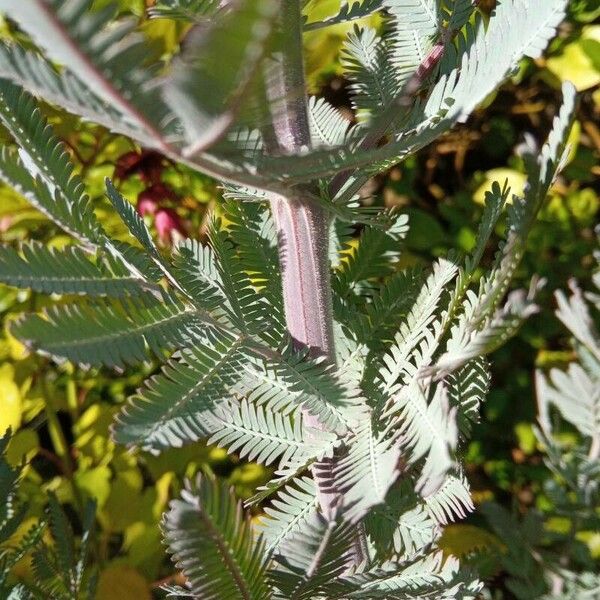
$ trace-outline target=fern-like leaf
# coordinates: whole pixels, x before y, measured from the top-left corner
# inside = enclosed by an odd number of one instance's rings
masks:
[[[0,76],[11,81],[36,97],[61,107],[71,113],[91,122],[100,124],[116,133],[138,140],[145,145],[152,145],[152,139],[142,130],[125,120],[120,112],[97,95],[68,70],[57,71],[52,64],[37,53],[23,48],[15,43],[0,43]]]
[[[184,21],[192,23],[201,23],[207,20],[218,16],[219,11],[224,8],[223,3],[219,0],[159,0],[156,4],[148,9],[148,16],[151,18],[165,18]]]
[[[344,578],[349,583],[360,588],[356,591],[351,593],[346,597],[364,600],[384,599],[389,600],[411,600],[416,597],[420,600],[476,600],[482,587],[481,583],[471,578],[463,578],[458,568],[458,561],[452,557],[445,559],[441,552],[437,551],[415,559],[403,565],[389,564],[382,568],[361,574]]]
[[[227,220],[227,231],[231,240],[235,247],[238,259],[244,270],[248,274],[252,287],[268,302],[271,325],[273,329],[270,333],[270,345],[279,347],[285,336],[285,318],[283,312],[283,304],[280,266],[277,245],[277,236],[275,226],[269,211],[259,204],[235,201],[230,201],[225,204],[225,216]]]
[[[302,529],[293,534],[281,545],[280,552],[275,558],[277,565],[270,571],[270,578],[279,590],[281,598],[293,598],[297,600],[312,600],[323,595],[327,596],[328,588],[335,585],[335,581],[349,566],[348,548],[353,536],[353,528],[348,525],[341,525],[333,521],[328,522],[320,513],[314,513]]]
[[[218,308],[226,304],[227,300],[222,290],[222,284],[213,251],[209,246],[204,246],[195,240],[187,239],[178,245],[175,252],[172,269],[173,274],[179,285],[196,306],[204,310],[216,313]]]
[[[471,498],[469,485],[464,476],[459,476],[450,474],[439,488],[433,493],[424,497],[425,504],[428,512],[435,520],[439,525],[445,525],[458,519],[464,519],[468,513],[473,511],[475,507]]]
[[[439,536],[440,528],[412,488],[413,482],[409,479],[398,483],[388,493],[385,504],[374,508],[365,518],[365,526],[366,532],[375,550],[375,560],[386,559],[395,554],[404,557],[411,557],[428,549]]]
[[[588,307],[584,299],[584,295],[574,281],[570,282],[571,294],[569,298],[562,292],[556,292],[556,299],[558,307],[556,315],[570,331],[579,343],[582,344],[600,363],[600,335],[595,325]]]
[[[309,124],[311,133],[311,137],[314,147],[325,146],[338,146],[346,142],[349,135],[350,123],[348,119],[332,106],[325,99],[311,96],[309,100]]]
[[[334,175],[343,170],[370,166],[369,174],[373,173],[373,164],[381,171],[397,163],[426,145],[453,126],[458,121],[467,117],[511,72],[520,59],[525,56],[538,58],[566,13],[567,0],[533,0],[527,4],[519,0],[506,0],[497,6],[487,29],[479,28],[475,39],[456,65],[433,86],[426,101],[418,106],[410,118],[412,126],[398,133],[394,141],[376,148],[368,147],[351,153],[344,149],[317,150],[305,156],[264,157],[260,165],[262,174],[271,173],[279,178],[284,174],[289,182],[301,182]],[[351,191],[353,196],[365,180],[358,178],[352,186],[345,186],[340,200]]]
[[[373,28],[360,28],[356,27],[349,35],[343,49],[341,58],[344,69],[351,82],[351,88],[353,107],[356,111],[359,121],[368,122],[391,106],[397,94],[398,90],[394,75],[394,70],[391,64],[389,49],[384,39],[380,37]]]
[[[163,132],[158,130],[152,123],[170,125],[173,120],[169,115],[158,88],[153,81],[156,70],[152,62],[157,62],[158,56],[149,43],[141,35],[134,32],[134,23],[127,19],[113,21],[116,6],[110,4],[98,11],[91,11],[91,0],[34,0],[24,3],[14,3],[9,0],[1,0],[0,9],[16,20],[53,61],[67,68],[83,85],[87,86],[107,104],[120,112],[123,119],[144,132],[144,138],[152,140],[152,144],[164,150]]]
[[[448,395],[451,406],[456,407],[457,411],[457,424],[462,435],[466,437],[470,434],[473,423],[477,423],[479,419],[479,408],[484,401],[489,390],[491,379],[488,362],[485,358],[481,357],[468,362],[464,366],[447,377]]]
[[[523,151],[528,174],[528,184],[524,198],[513,197],[513,203],[509,206],[507,240],[498,254],[492,271],[480,281],[479,293],[468,292],[463,312],[453,327],[446,351],[438,360],[436,365],[428,370],[430,374],[437,372],[443,374],[461,366],[468,360],[495,347],[518,329],[523,319],[536,310],[533,299],[540,284],[534,280],[529,293],[515,292],[510,296],[503,309],[498,307],[524,254],[527,236],[555,178],[560,170],[565,154],[566,135],[573,123],[575,103],[575,90],[571,84],[564,84],[563,89],[564,103],[554,121],[553,128],[540,153],[530,145]],[[475,252],[480,257],[481,249]]]
[[[432,330],[435,330],[439,303],[449,283],[455,276],[458,268],[454,262],[443,259],[434,264],[432,272],[423,286],[413,306],[396,335],[393,344],[383,358],[383,364],[380,370],[381,380],[385,385],[384,390],[388,391],[392,389],[399,378],[407,385],[410,377],[414,380],[418,369],[412,360],[416,351],[432,337]],[[429,345],[428,350],[435,350]]]
[[[395,335],[415,303],[423,284],[423,275],[421,271],[416,269],[408,269],[395,273],[387,278],[378,291],[371,297],[371,301],[364,308],[365,315],[358,314],[355,320],[350,323],[358,340],[372,348],[379,349],[392,343]]]
[[[342,296],[352,291],[360,292],[362,284],[374,278],[381,278],[392,273],[393,265],[399,260],[402,241],[408,231],[408,215],[389,213],[380,215],[381,226],[367,226],[362,232],[356,248],[345,252],[342,256],[340,268],[333,283],[338,294]]]
[[[0,157],[0,176],[10,185],[25,196],[30,202],[72,235],[84,243],[94,245],[98,243],[103,234],[102,229],[93,212],[83,184],[79,176],[74,173],[73,167],[63,146],[57,139],[31,97],[14,85],[4,81],[0,90],[0,118],[20,146],[19,156],[4,147]]]
[[[266,566],[263,540],[254,541],[250,523],[242,513],[241,505],[223,483],[199,477],[194,484],[188,484],[180,500],[173,500],[163,522],[164,539],[174,560],[187,579],[189,591],[196,597],[211,600],[242,598],[257,600],[266,600],[271,597],[266,581]]]
[[[364,0],[361,2],[357,0],[351,0],[342,4],[339,11],[336,14],[319,21],[313,21],[306,23],[304,27],[305,31],[310,31],[333,25],[349,22],[367,17],[380,10],[383,6],[383,0]]]
[[[75,246],[67,246],[60,250],[48,248],[40,243],[33,241],[21,244],[19,251],[7,246],[0,247],[0,281],[8,285],[50,294],[84,294],[90,296],[105,296],[116,297],[139,294],[149,285],[143,280],[131,274],[124,265],[115,259],[98,259],[96,263],[89,260],[85,252]]]
[[[307,477],[294,479],[278,493],[276,497],[264,509],[265,515],[261,517],[258,528],[265,541],[267,552],[271,553],[279,548],[279,546],[295,532],[303,529],[317,510],[316,486],[313,480]]]
[[[288,348],[280,355],[264,362],[262,366],[263,380],[266,385],[261,385],[252,397],[257,404],[264,404],[283,413],[288,412],[300,406],[306,411],[316,417],[327,430],[345,433],[350,425],[363,414],[363,404],[359,396],[360,390],[350,382],[344,381],[343,376],[325,359],[310,359],[307,351],[296,352]],[[262,371],[258,371],[259,378]]]
[[[268,304],[265,298],[260,296],[252,284],[249,274],[244,270],[244,266],[238,258],[236,250],[226,232],[222,229],[219,221],[214,221],[211,225],[209,231],[210,242],[216,257],[216,267],[219,274],[219,284],[223,294],[227,298],[227,303],[224,307],[233,326],[242,332],[255,334],[269,343],[271,331],[278,328],[271,321]]]
[[[306,427],[300,414],[290,416],[255,406],[243,398],[239,403],[230,402],[218,408],[214,417],[216,421],[215,430],[208,443],[226,447],[229,453],[237,452],[240,456],[268,466],[278,458],[284,466],[307,462],[312,459],[321,459],[332,455],[337,439],[335,435]]]
[[[222,138],[233,122],[242,104],[242,99],[254,81],[254,77],[267,50],[278,12],[277,3],[271,0],[248,0],[242,4],[236,5],[220,18],[212,21],[210,26],[199,41],[191,41],[185,54],[173,70],[165,86],[165,99],[184,126],[187,145],[183,152],[188,156],[193,156]]]
[[[160,254],[144,221],[133,205],[126,200],[116,189],[108,177],[105,181],[107,192],[107,196],[113,206],[127,227],[134,238],[138,241],[151,257],[160,262]]]
[[[92,534],[96,508],[94,502],[89,502],[85,508],[83,524],[82,541],[78,549],[74,533],[67,516],[55,495],[50,493],[48,497],[47,514],[52,541],[51,545],[44,541],[36,547],[32,560],[35,584],[27,583],[27,589],[32,592],[35,599],[43,597],[40,593],[49,595],[57,600],[68,600],[78,598],[91,600],[95,594],[96,571],[93,567],[86,573],[89,545],[89,538]]]
[[[171,296],[165,295],[161,302],[152,296],[140,296],[123,301],[85,302],[78,304],[57,305],[47,309],[43,317],[38,315],[28,315],[15,322],[12,328],[13,334],[29,347],[60,360],[68,360],[83,365],[103,365],[121,369],[128,364],[133,364],[147,360],[151,354],[162,356],[165,351],[187,345],[194,334],[194,328],[201,324],[197,315]]]
[[[384,0],[384,5],[392,15],[393,19],[392,31],[390,36],[393,40],[392,62],[400,89],[425,61],[434,44],[437,35],[440,31],[441,17],[437,0]]]
[[[154,452],[171,447],[176,447],[208,436],[218,429],[218,423],[212,415],[219,404],[224,402],[230,397],[230,387],[239,379],[243,363],[247,358],[244,348],[244,339],[223,333],[207,333],[199,337],[194,345],[181,351],[180,356],[171,359],[159,374],[147,380],[144,386],[136,393],[118,416],[113,427],[113,437],[117,442],[130,446],[135,445]]]
[[[394,398],[394,410],[400,411],[397,414],[398,431],[404,445],[410,452],[407,459],[410,464],[422,458],[426,458],[416,488],[425,495],[438,489],[449,471],[455,465],[453,453],[457,443],[456,409],[450,407],[444,385],[437,385],[429,402],[420,386],[416,385],[403,388]]]
[[[399,462],[401,454],[399,444],[373,427],[372,418],[367,417],[359,426],[347,443],[348,449],[346,455],[341,458],[336,466],[334,474],[334,484],[343,494],[346,505],[343,513],[346,520],[355,522],[364,516],[372,507],[383,503],[390,488],[395,481],[399,474]]]

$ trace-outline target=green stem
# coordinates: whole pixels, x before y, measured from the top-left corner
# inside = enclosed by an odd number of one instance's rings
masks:
[[[67,405],[73,419],[75,419],[78,415],[78,405],[77,384],[75,380],[75,367],[70,362],[67,367],[67,372],[68,376],[66,386],[66,391]]]
[[[65,437],[64,432],[60,423],[50,390],[46,379],[43,376],[41,382],[44,398],[45,412],[48,424],[48,431],[56,455],[60,460],[65,474],[71,485],[74,501],[82,515],[83,514],[84,502],[79,490],[77,487],[74,479],[75,465],[69,450],[69,445]]]
[[[65,473],[71,478],[73,473],[73,468],[69,451],[69,447],[60,424],[47,381],[43,378],[42,383],[44,393],[46,418],[48,422],[48,429],[55,453],[62,461]]]

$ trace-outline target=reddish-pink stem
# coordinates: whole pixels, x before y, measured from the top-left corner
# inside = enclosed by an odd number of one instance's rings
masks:
[[[331,361],[335,361],[328,252],[329,236],[329,215],[299,190],[295,189],[284,197],[272,199],[271,205],[278,232],[278,242],[282,272],[283,294],[287,328],[297,347],[310,349],[311,355],[326,355]],[[289,43],[275,53],[267,70],[266,91],[272,111],[272,138],[269,142],[270,149],[280,153],[295,153],[310,146],[310,135],[304,77],[300,2],[296,0],[289,0],[281,5],[281,26]],[[317,465],[313,471],[317,485],[319,504],[324,515],[330,517],[334,511],[336,495],[328,489],[317,473],[331,470],[330,462]],[[305,425],[322,429],[322,424],[312,415],[304,413]]]

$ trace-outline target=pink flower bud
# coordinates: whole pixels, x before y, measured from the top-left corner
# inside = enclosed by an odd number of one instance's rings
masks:
[[[156,212],[155,219],[155,226],[160,239],[163,243],[167,243],[171,242],[173,233],[176,232],[182,235],[183,231],[182,224],[177,214],[170,209],[161,209]]]
[[[158,208],[158,203],[156,200],[149,198],[142,198],[138,200],[137,205],[137,209],[139,213],[142,217],[149,215],[154,215]]]

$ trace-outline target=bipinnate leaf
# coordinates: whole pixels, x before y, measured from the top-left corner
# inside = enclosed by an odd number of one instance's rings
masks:
[[[241,504],[223,482],[206,477],[198,477],[194,483],[188,482],[179,499],[171,501],[169,511],[165,514],[162,525],[165,543],[176,564],[186,578],[189,591],[196,597],[208,600],[267,600],[271,595],[266,579],[267,564],[263,541],[254,537],[249,520],[242,512]]]

